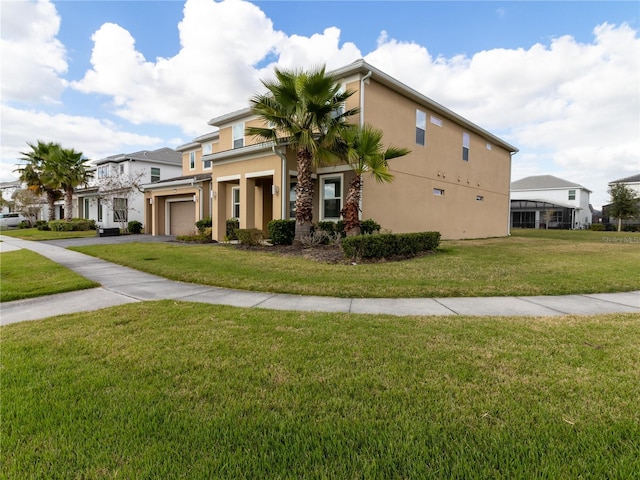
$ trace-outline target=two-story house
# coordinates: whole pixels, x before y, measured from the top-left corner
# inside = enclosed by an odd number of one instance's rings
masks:
[[[578,184],[550,175],[540,175],[527,177],[511,183],[511,226],[518,228],[546,228],[579,229],[588,228],[592,222],[592,211],[590,205],[590,190]]]
[[[118,227],[130,221],[137,220],[145,225],[144,210],[144,196],[142,192],[142,186],[181,174],[182,170],[182,154],[172,149],[167,147],[151,151],[145,150],[129,154],[118,154],[98,160],[93,163],[94,175],[88,187],[76,189],[78,217],[95,220],[102,227]]]
[[[384,131],[384,144],[410,148],[411,154],[390,161],[389,166],[395,178],[392,183],[380,184],[364,176],[361,207],[363,219],[371,218],[395,233],[437,230],[446,238],[476,238],[508,235],[509,225],[509,191],[512,154],[518,151],[515,147],[365,62],[360,60],[331,73],[347,88],[355,92],[348,100],[346,108],[360,107],[357,123],[374,125]],[[282,146],[259,142],[245,134],[247,126],[260,125],[262,121],[247,108],[214,118],[207,123],[218,131],[181,147],[184,162],[181,183],[159,190],[160,184],[144,192],[153,234],[174,233],[166,216],[172,214],[166,203],[175,200],[186,202],[191,199],[190,215],[193,221],[210,211],[213,221],[213,239],[224,239],[226,219],[238,217],[241,228],[258,228],[264,230],[271,219],[295,218],[293,208],[297,175],[295,152]],[[317,167],[315,174],[314,221],[339,219],[352,172],[347,165]],[[209,190],[203,186],[203,197],[197,187],[199,174],[210,179]],[[173,186],[175,196],[169,196]]]
[[[623,184],[630,190],[631,190],[637,199],[638,208],[640,208],[640,174],[636,174],[631,176],[612,181],[607,184],[609,188],[617,184]],[[603,206],[603,212],[602,212],[604,223],[611,223],[615,224],[617,222],[615,218],[609,216],[610,203]],[[621,220],[622,225],[635,225],[640,224],[640,214],[635,217]]]

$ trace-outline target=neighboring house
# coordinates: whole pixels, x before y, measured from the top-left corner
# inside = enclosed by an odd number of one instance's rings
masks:
[[[590,190],[578,184],[550,175],[540,175],[527,177],[511,183],[511,226],[519,228],[546,228],[579,229],[588,228],[592,222],[592,210],[590,204]]]
[[[8,213],[12,211],[13,199],[13,194],[22,188],[22,183],[18,180],[14,181],[8,182],[0,182],[0,194],[2,198],[2,202],[0,204],[0,213]]]
[[[612,181],[608,183],[608,188],[616,184],[623,184],[635,193],[635,196],[639,199],[638,204],[640,209],[640,173],[635,175]],[[604,223],[616,223],[618,219],[610,218],[607,212],[610,205],[611,204],[603,205],[603,210],[602,214]],[[636,217],[634,218],[626,219],[622,220],[622,225],[635,224],[640,224],[640,217]]]
[[[360,115],[354,120],[361,124],[367,123],[383,130],[385,145],[410,148],[410,155],[390,160],[389,166],[396,179],[391,183],[379,184],[365,175],[362,193],[362,219],[373,218],[385,229],[395,232],[439,231],[445,239],[507,236],[509,227],[509,190],[512,156],[518,149],[363,61],[359,60],[332,73],[346,88],[357,92],[348,99],[346,108],[360,107]],[[208,123],[219,131],[199,138],[179,149],[183,154],[183,177],[160,191],[161,184],[144,190],[153,234],[174,233],[167,217],[173,215],[166,203],[183,202],[194,222],[210,214],[213,220],[213,239],[222,240],[225,235],[227,218],[239,218],[240,228],[258,228],[264,230],[272,219],[296,218],[293,209],[297,176],[295,151],[261,142],[245,135],[246,126],[261,125],[261,120],[247,108],[212,119]],[[317,167],[315,174],[314,220],[339,221],[352,171],[346,165]],[[186,206],[190,197],[193,205]]]
[[[175,149],[182,154],[182,163],[181,176],[166,179],[151,185],[144,185],[145,197],[145,224],[150,226],[149,232],[155,235],[189,235],[195,232],[195,223],[201,219],[211,217],[213,197],[211,186],[212,182],[212,160],[202,161],[203,154],[210,156],[213,151],[217,149],[218,131],[199,136],[191,142]]]
[[[111,204],[100,198],[105,194],[100,190],[106,185],[127,184],[136,183],[140,185],[156,182],[181,174],[182,170],[182,159],[180,153],[170,148],[162,148],[154,151],[145,150],[129,154],[117,154],[94,162],[95,169],[93,178],[87,187],[76,189],[77,204],[74,208],[75,216],[94,220],[102,227],[117,227],[130,221],[137,220],[145,225],[144,212],[144,194],[134,189],[128,189],[118,198],[114,198]]]

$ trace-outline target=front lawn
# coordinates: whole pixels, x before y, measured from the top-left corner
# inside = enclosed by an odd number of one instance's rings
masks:
[[[443,241],[437,253],[406,261],[355,265],[318,263],[304,258],[286,257],[273,253],[241,250],[229,245],[185,245],[166,243],[139,243],[75,247],[73,249],[120,264],[175,280],[240,289],[281,293],[346,297],[431,297],[555,295],[631,291],[640,289],[640,234],[580,231],[524,231],[517,231],[509,238],[455,241]]]
[[[2,327],[1,478],[185,478],[250,479],[319,478],[346,479],[364,478],[510,478],[634,478],[640,470],[640,317],[636,315],[537,318],[397,317],[279,312],[164,301],[131,305]]]
[[[0,253],[0,281],[1,285],[0,294],[0,301],[3,302],[91,288],[99,286],[96,282],[90,281],[68,269],[34,252],[24,249]]]

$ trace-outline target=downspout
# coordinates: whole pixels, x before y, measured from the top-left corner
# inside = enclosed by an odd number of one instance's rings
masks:
[[[287,190],[288,184],[286,180],[287,172],[287,167],[286,156],[276,149],[276,145],[273,145],[272,148],[273,153],[280,157],[282,162],[281,185],[280,191],[281,199],[281,218],[282,220],[286,219],[287,209],[286,195],[285,194]]]
[[[361,79],[360,92],[360,127],[362,128],[364,125],[364,85],[372,75],[372,71],[370,71]],[[359,220],[362,221],[362,207],[363,189],[364,179],[362,176],[360,184],[360,195],[358,208],[358,212]]]
[[[511,196],[510,198],[511,191],[510,184],[511,186],[511,181],[512,159],[516,152],[510,152],[509,171],[509,184],[507,200],[508,202],[508,207],[507,230],[507,237],[511,236]]]

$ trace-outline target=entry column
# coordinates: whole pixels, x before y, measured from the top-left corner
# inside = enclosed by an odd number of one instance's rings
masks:
[[[255,190],[256,182],[254,178],[247,178],[243,176],[240,180],[240,228],[246,229],[255,228]]]

